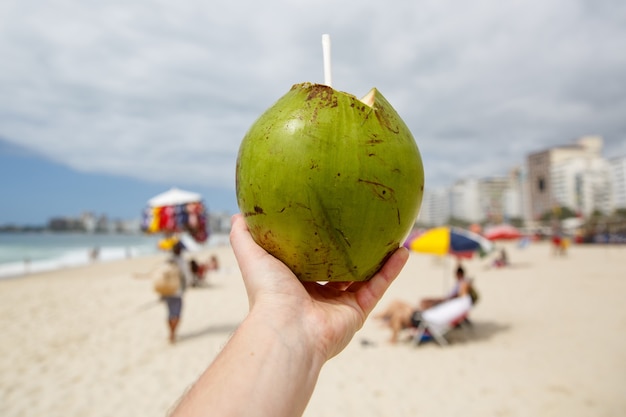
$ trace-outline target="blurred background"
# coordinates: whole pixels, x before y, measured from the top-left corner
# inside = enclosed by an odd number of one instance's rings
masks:
[[[332,42],[333,87],[360,97],[376,86],[406,120],[422,153],[426,174],[426,193],[419,225],[513,222],[523,227],[549,227],[553,217],[610,216],[625,208],[624,169],[626,118],[626,5],[617,1],[478,1],[463,3],[448,1],[333,2],[329,1],[208,2],[196,1],[75,2],[56,0],[21,2],[10,0],[0,5],[0,171],[4,204],[0,205],[0,225],[6,230],[30,226],[48,228],[62,220],[106,224],[105,229],[137,230],[142,208],[149,197],[176,185],[202,194],[218,230],[237,209],[234,193],[234,169],[239,142],[255,119],[297,82],[323,82],[321,35],[328,32]]]

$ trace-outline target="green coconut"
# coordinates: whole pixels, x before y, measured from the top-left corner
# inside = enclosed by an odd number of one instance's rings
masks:
[[[321,84],[304,83],[295,85],[253,124],[243,139],[239,150],[236,172],[236,191],[238,204],[254,240],[267,251],[287,265],[301,281],[362,281],[370,279],[404,240],[413,226],[421,205],[424,183],[423,165],[417,145],[407,126],[386,99],[374,88],[362,100]]]

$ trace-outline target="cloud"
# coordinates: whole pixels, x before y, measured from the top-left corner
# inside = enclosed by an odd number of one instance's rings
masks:
[[[604,135],[607,154],[625,153],[626,102],[626,7],[619,1],[510,1],[480,0],[472,2],[391,0],[385,3],[370,1],[333,2],[329,1],[207,2],[191,0],[176,3],[139,0],[130,3],[129,2],[9,1],[0,6],[0,136],[76,169],[163,181],[178,179],[216,187],[234,187],[234,168],[239,141],[256,118],[295,83],[305,81],[322,82],[321,33],[331,33],[334,87],[361,96],[375,85],[397,109],[413,132],[424,158],[428,184],[446,184],[460,177],[505,174],[507,169],[524,162],[525,154],[589,134]]]

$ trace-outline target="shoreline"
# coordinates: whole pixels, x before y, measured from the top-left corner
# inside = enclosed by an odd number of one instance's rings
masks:
[[[24,278],[35,274],[58,271],[106,263],[135,259],[168,253],[157,248],[155,240],[155,247],[147,251],[145,246],[125,247],[106,246],[98,249],[100,253],[96,259],[90,258],[90,248],[86,247],[68,249],[64,256],[40,259],[31,259],[27,257],[23,260],[0,263],[0,280]],[[200,253],[219,246],[228,245],[228,234],[215,234],[204,244],[198,244],[191,253]]]

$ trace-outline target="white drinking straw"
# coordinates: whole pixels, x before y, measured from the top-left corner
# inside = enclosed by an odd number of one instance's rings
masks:
[[[332,88],[331,62],[331,51],[330,34],[323,34],[322,37],[323,56],[324,68],[324,84]]]

